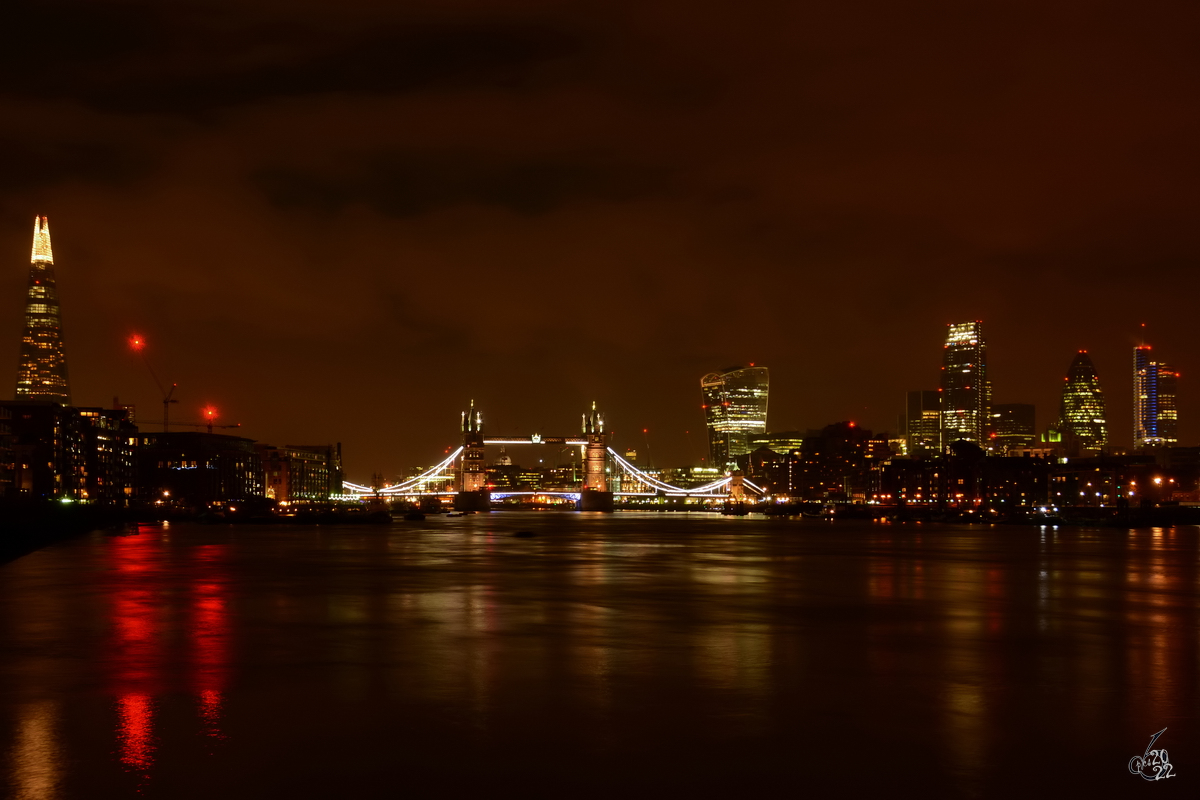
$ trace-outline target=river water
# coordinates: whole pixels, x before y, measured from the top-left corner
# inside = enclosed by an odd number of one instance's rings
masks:
[[[1196,795],[1200,780],[1200,528],[1100,530],[777,520],[688,514],[506,512],[352,527],[144,525],[82,537],[0,565],[0,796],[18,798],[339,798],[489,795],[532,797],[718,797],[912,795],[944,797]],[[1150,785],[1127,768],[1163,727],[1155,748],[1166,749],[1176,776]]]

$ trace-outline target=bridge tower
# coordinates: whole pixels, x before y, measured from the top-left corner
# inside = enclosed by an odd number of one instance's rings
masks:
[[[458,492],[455,496],[454,505],[457,510],[488,510],[490,506],[490,494],[486,487],[486,477],[483,430],[481,413],[475,410],[473,400],[469,411],[463,412],[462,419],[463,449]]]
[[[613,493],[608,489],[607,466],[607,434],[604,430],[603,420],[593,403],[591,411],[583,415],[583,431],[587,439],[585,451],[585,481],[580,498],[580,511],[613,511]]]

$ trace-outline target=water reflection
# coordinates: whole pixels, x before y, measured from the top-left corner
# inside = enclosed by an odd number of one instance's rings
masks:
[[[109,538],[108,554],[114,574],[110,591],[112,634],[110,649],[111,680],[116,693],[117,742],[120,763],[146,781],[154,760],[154,695],[161,691],[161,662],[164,657],[161,627],[164,609],[158,599],[162,588],[158,573],[162,549],[157,537],[142,535]]]
[[[57,726],[59,709],[55,701],[46,700],[26,704],[18,710],[16,742],[12,752],[11,773],[15,800],[52,800],[60,795],[58,791],[61,778],[62,758],[58,738]]]
[[[230,626],[228,602],[228,579],[225,560],[226,547],[217,545],[194,547],[191,552],[192,601],[191,606],[190,635],[192,650],[192,674],[193,690],[199,699],[199,713],[204,732],[207,736],[218,739],[224,738],[220,726],[223,701],[223,693],[228,677],[230,654]]]
[[[129,768],[146,778],[153,763],[155,748],[153,727],[154,709],[154,701],[149,695],[138,693],[128,693],[120,696],[117,701],[117,713],[118,723],[117,734],[120,761]]]
[[[221,725],[230,661],[230,617],[226,546],[209,544],[173,549],[157,527],[140,526],[137,535],[108,537],[105,552],[111,569],[108,590],[110,606],[111,636],[108,648],[109,681],[115,695],[117,759],[129,771],[138,775],[142,785],[149,779],[161,743],[155,729],[160,699],[184,680],[195,701],[201,734],[214,739],[223,739]]]
[[[1136,753],[1149,733],[1171,725],[1172,753],[1200,745],[1200,734],[1187,738],[1197,705],[1197,530],[1105,531],[829,525],[758,528],[744,524],[664,521],[615,518],[572,530],[572,519],[521,520],[539,536],[520,540],[504,532],[504,514],[476,520],[435,520],[443,529],[252,529],[173,526],[169,542],[155,530],[51,550],[9,565],[1,583],[0,725],[9,745],[6,793],[16,797],[70,796],[73,777],[62,766],[100,758],[116,778],[156,796],[175,797],[190,775],[211,775],[232,797],[257,795],[238,784],[239,770],[254,762],[275,775],[295,774],[300,796],[322,796],[306,783],[331,763],[382,764],[441,779],[448,760],[504,762],[553,770],[558,756],[615,785],[629,760],[667,775],[669,762],[719,770],[749,752],[755,766],[727,768],[745,782],[770,773],[818,773],[826,742],[853,742],[864,762],[900,771],[899,785],[917,786],[921,763],[951,764],[944,793],[960,796],[1010,780],[1004,766],[1067,744],[1081,791],[1098,771],[1086,759],[1130,738]],[[78,701],[90,694],[105,703],[102,734]],[[101,769],[90,763],[77,768],[81,787]]]

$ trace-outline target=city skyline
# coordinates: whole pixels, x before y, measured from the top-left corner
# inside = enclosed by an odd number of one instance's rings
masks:
[[[131,333],[146,336],[146,358],[164,383],[179,383],[171,419],[198,422],[207,404],[260,441],[344,441],[347,471],[360,476],[436,459],[472,397],[495,428],[560,431],[596,399],[619,446],[645,447],[662,463],[697,462],[705,449],[695,378],[729,363],[770,365],[772,428],[801,431],[848,419],[875,430],[893,430],[907,391],[935,388],[944,323],[984,319],[995,403],[1033,403],[1044,423],[1058,408],[1064,364],[1085,348],[1104,378],[1113,445],[1131,445],[1129,355],[1143,324],[1180,374],[1180,442],[1197,441],[1200,395],[1188,388],[1200,365],[1188,320],[1200,262],[1200,236],[1194,226],[1200,116],[1190,99],[1200,69],[1187,38],[1191,9],[1180,2],[1132,12],[1096,7],[1083,16],[1031,4],[1003,9],[767,6],[761,14],[718,14],[662,5],[611,4],[604,15],[552,4],[320,5],[214,2],[210,12],[141,1],[101,5],[65,0],[13,8],[11,29],[39,32],[0,52],[0,106],[13,124],[0,151],[7,178],[0,192],[1,364],[17,362],[30,215],[52,218],[75,403],[108,406],[115,394],[150,420],[161,398],[147,370],[124,346]],[[1141,276],[1160,288],[1151,304],[1130,302],[1132,281]]]
[[[943,350],[941,388],[938,392],[906,392],[897,428],[879,428],[877,432],[908,436],[904,417],[911,412],[914,393],[938,398],[938,420],[942,450],[948,438],[984,442],[992,407],[992,386],[987,370],[987,350],[982,331],[982,320],[965,323],[949,323]],[[61,312],[54,284],[53,259],[47,216],[35,217],[28,288],[26,292],[26,323],[40,330],[49,327],[52,333],[53,364],[43,365],[34,352],[26,352],[32,341],[29,327],[22,338],[22,353],[18,368],[17,400],[30,397],[20,377],[45,372],[50,382],[62,383],[59,394],[35,397],[71,404],[61,333]],[[1150,346],[1143,343],[1134,348],[1133,448],[1148,443],[1178,444],[1177,382],[1180,373],[1162,362],[1149,360]],[[787,429],[767,424],[765,409],[767,367],[751,365],[742,368],[730,367],[721,372],[707,373],[701,382],[709,444],[707,455],[696,457],[689,429],[686,433],[688,451],[679,465],[711,463],[713,450],[729,422],[714,417],[709,405],[724,387],[725,379],[747,373],[762,374],[762,411],[746,430],[746,447],[725,443],[734,456],[750,451],[748,441],[756,435]],[[1071,364],[1060,403],[1059,426],[1064,422],[1063,413],[1069,401],[1090,407],[1097,403],[1084,399],[1081,395],[1100,391],[1083,385],[1097,386],[1095,365],[1082,349]],[[381,474],[400,473],[417,460],[412,458],[405,466],[384,466]],[[217,410],[208,404],[202,410],[210,424]],[[139,352],[146,342],[140,334],[133,339]],[[650,453],[649,429],[643,429],[643,442]],[[996,404],[995,408],[1018,408],[1026,405]],[[1036,437],[1048,427],[1044,423],[1033,432]],[[1104,407],[1103,396],[1098,394],[1100,410]],[[748,406],[740,412],[744,416],[752,411]],[[38,289],[42,283],[49,283],[49,289]],[[1141,324],[1141,334],[1144,339],[1146,325]],[[942,404],[942,398],[951,398],[947,406]],[[51,305],[36,303],[49,298]],[[975,389],[971,384],[979,384],[983,390]],[[1165,413],[1158,414],[1160,403]],[[43,292],[34,298],[31,292]],[[971,419],[958,419],[965,414]]]
[[[982,332],[982,320],[966,323],[948,323],[948,333],[944,348],[942,372],[943,387],[938,393],[907,391],[902,408],[910,405],[914,394],[942,397],[963,395],[962,405],[981,408],[973,425],[979,430],[981,442],[990,415],[992,389],[987,370],[986,344]],[[1166,371],[1167,387],[1163,390],[1167,397],[1166,422],[1159,420],[1152,424],[1155,431],[1164,424],[1168,430],[1159,437],[1169,444],[1178,443],[1176,388],[1179,373],[1164,363],[1149,360],[1150,347],[1143,343],[1135,348],[1134,385],[1134,446],[1136,446],[1138,433],[1146,429],[1147,411],[1139,410],[1146,403],[1137,399],[1147,392],[1146,386],[1154,387],[1155,411],[1156,415],[1160,371]],[[47,217],[36,217],[29,279],[31,287],[48,279],[53,285],[53,261]],[[1068,384],[1060,401],[1060,409],[1065,409],[1073,384],[1080,384],[1073,393],[1078,395],[1084,392],[1081,382],[1095,384],[1096,369],[1085,351],[1079,351],[1071,365],[1067,378]],[[751,364],[743,368],[731,367],[719,373],[708,373],[701,382],[705,397],[704,408],[708,409],[711,394],[725,384],[722,379],[747,373],[763,373],[762,383],[765,388],[767,368]],[[783,430],[779,425],[770,426],[765,418],[765,402],[766,388],[762,390],[764,411],[762,420],[751,425],[754,430],[747,429],[747,443],[754,434]],[[712,438],[722,422],[713,418],[711,412],[706,411],[710,442],[710,458],[701,457],[689,463],[707,463],[711,458]],[[967,429],[960,424],[956,428],[954,422],[947,422],[945,416],[939,412],[939,419],[943,439],[958,432],[958,428]],[[60,308],[56,305],[51,309],[39,310],[39,317],[48,315],[53,318],[55,333],[61,336]],[[62,383],[66,386],[66,370],[65,357],[61,357],[61,338],[55,338],[57,359],[56,363],[62,374]],[[954,368],[955,373],[961,367],[964,374],[969,373],[968,378],[958,380],[945,378],[948,365]],[[908,412],[902,411],[900,423],[896,428],[879,428],[878,433],[888,432],[899,436],[906,424],[902,419]],[[31,361],[24,352],[18,369],[19,374],[29,373]],[[29,304],[44,298],[29,295],[35,288],[29,288],[26,293],[27,319]],[[64,396],[52,398],[70,404],[69,385]],[[969,384],[975,382],[981,383],[983,390],[973,392]],[[1020,408],[1021,404],[998,404],[994,407]],[[204,411],[211,414],[215,411],[211,406],[206,406]],[[1047,427],[1044,423],[1034,433],[1039,434]],[[18,383],[17,399],[24,397]],[[648,444],[648,431],[643,431],[643,440]],[[965,381],[966,391],[956,385]],[[1091,405],[1085,400],[1076,400],[1084,405]],[[1146,377],[1147,370],[1153,371],[1154,375]],[[1102,410],[1104,403],[1101,395],[1099,405]],[[689,451],[692,443],[687,431]],[[1141,327],[1143,337],[1146,328],[1144,323]],[[27,331],[22,341],[30,339]],[[395,472],[401,471],[405,467],[396,467]],[[139,346],[144,344],[139,335]],[[57,295],[49,299],[57,301]],[[810,426],[807,430],[816,430]]]

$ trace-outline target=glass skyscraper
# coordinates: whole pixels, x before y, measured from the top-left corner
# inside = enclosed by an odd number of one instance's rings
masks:
[[[1014,450],[1033,447],[1036,441],[1036,421],[1035,406],[1031,404],[1012,403],[992,405],[989,411],[989,451],[1005,455]]]
[[[1080,350],[1070,365],[1063,389],[1060,410],[1059,431],[1066,436],[1069,451],[1099,451],[1108,444],[1107,431],[1106,408],[1095,366],[1086,351]]]
[[[991,396],[990,383],[987,378],[986,349],[980,320],[970,322],[950,324],[944,348],[940,387],[941,399],[941,446],[944,451],[955,441],[966,440],[982,447],[986,445],[986,432]]]
[[[915,455],[938,451],[940,444],[940,392],[929,390],[907,391],[905,412],[901,419],[901,434],[905,439],[907,455]]]
[[[20,349],[15,399],[22,400],[46,400],[71,405],[71,399],[59,303],[57,294],[47,217],[36,217],[25,307],[25,326]]]
[[[752,366],[742,368],[734,367],[705,375],[701,380],[703,402],[708,430],[710,466],[723,469],[751,451],[751,438],[764,434],[766,430],[769,382],[768,368]]]
[[[1140,345],[1134,349],[1134,448],[1143,448],[1177,444],[1177,422],[1176,389],[1178,374],[1165,363],[1152,360],[1150,345]]]

